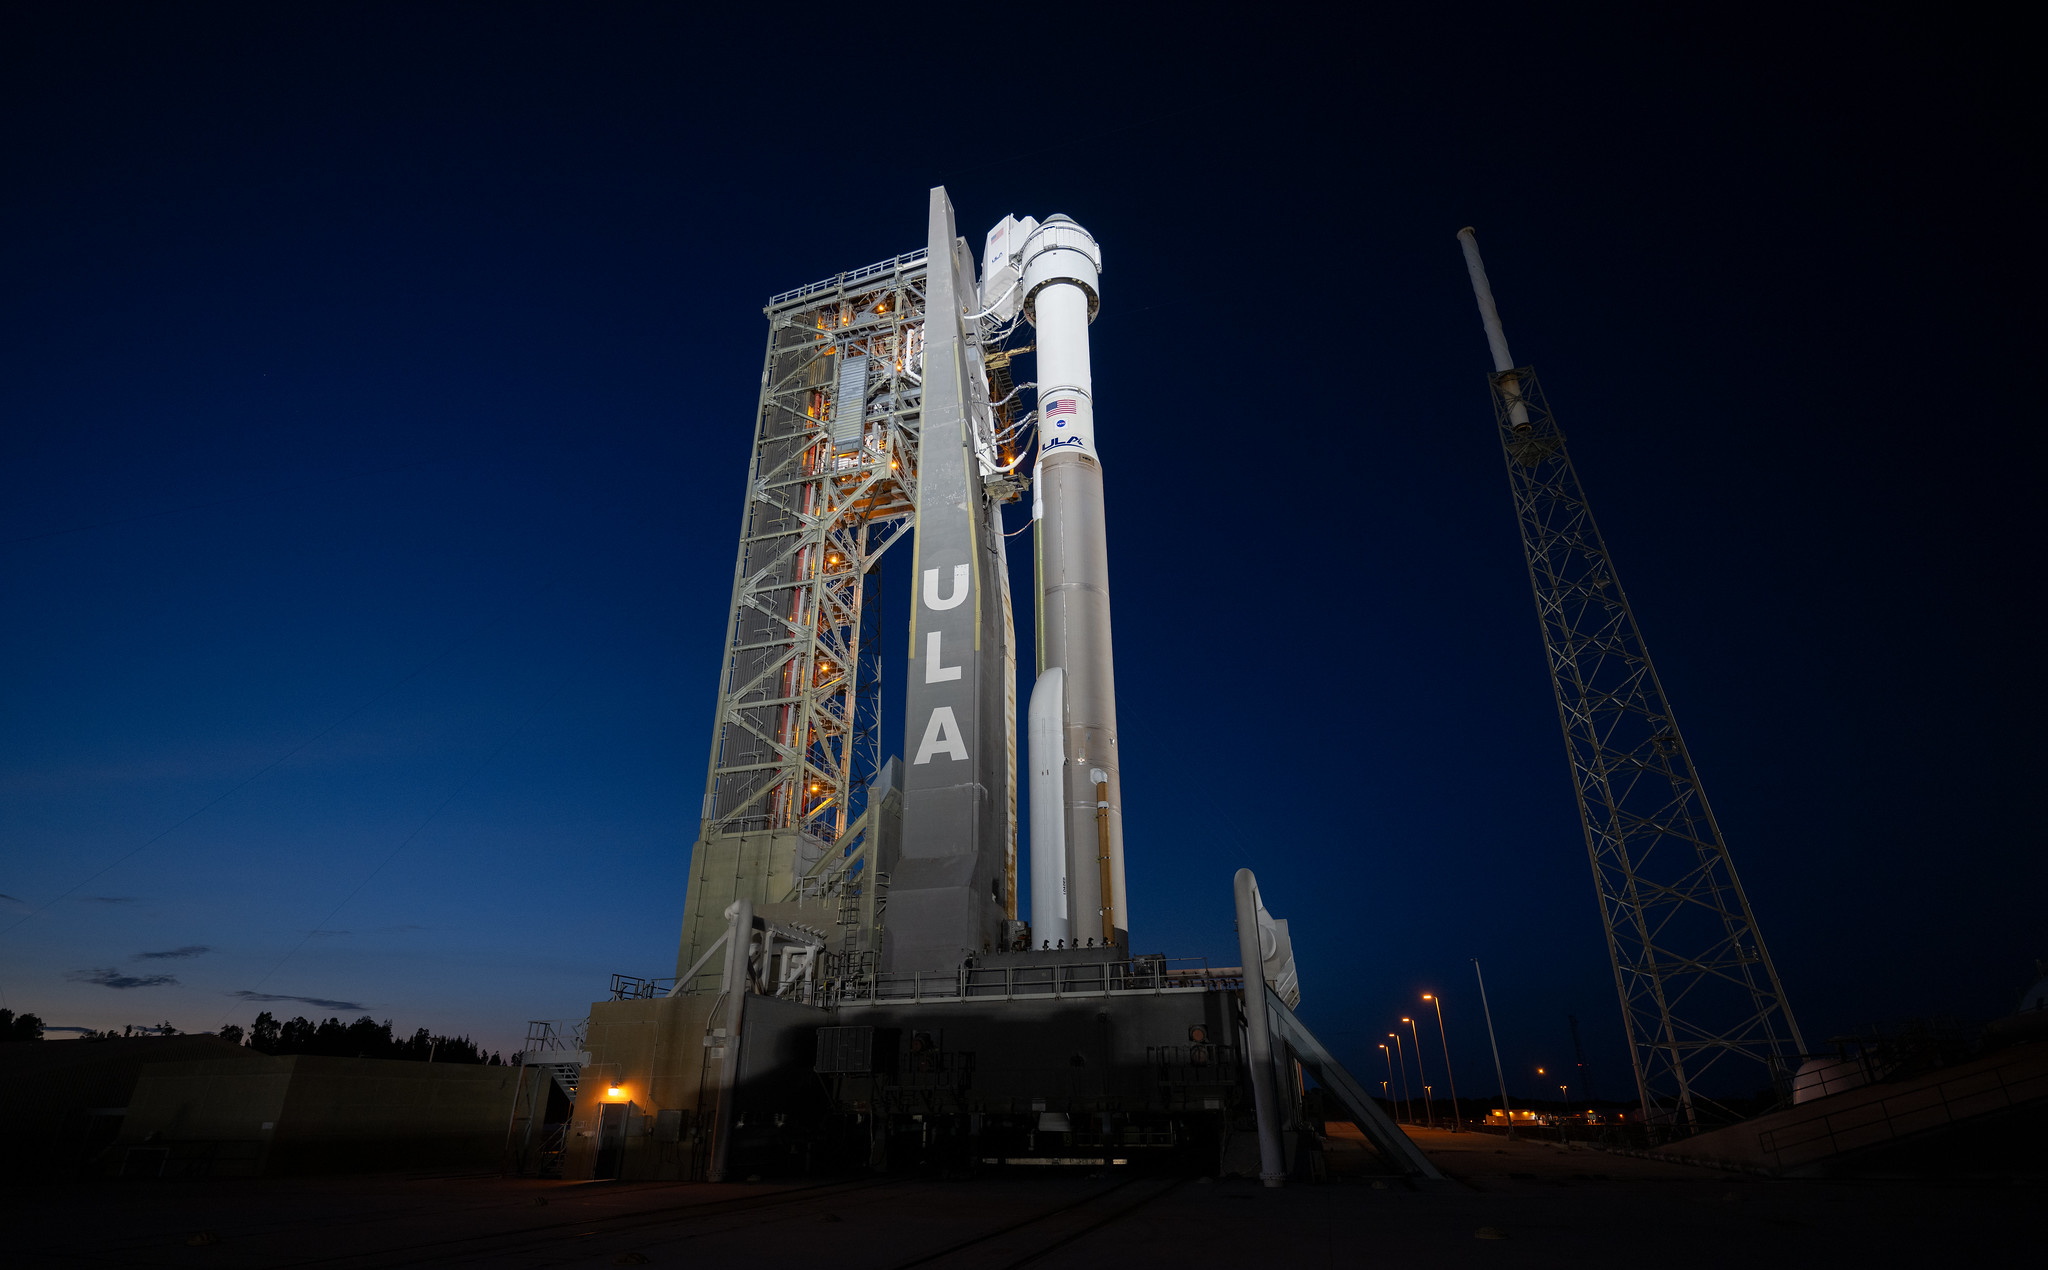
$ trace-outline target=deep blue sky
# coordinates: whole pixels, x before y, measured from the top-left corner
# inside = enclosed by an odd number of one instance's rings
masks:
[[[1602,1094],[1628,1090],[1617,1012],[1483,382],[1489,365],[1453,232],[1477,224],[1517,356],[1541,369],[1809,1038],[1918,1015],[2008,1011],[2044,953],[2039,800],[2040,266],[2036,76],[1998,30],[1906,25],[1867,9],[1796,23],[1712,11],[1339,20],[1276,8],[1175,10],[1170,24],[1047,35],[986,20],[933,58],[939,19],[810,9],[710,28],[684,5],[20,5],[0,29],[0,674],[0,1002],[67,1027],[244,1022],[258,1010],[375,1015],[514,1048],[527,1018],[578,1015],[614,972],[669,972],[700,788],[768,294],[921,244],[927,186],[946,183],[972,239],[1004,213],[1069,212],[1099,236],[1107,265],[1094,360],[1110,501],[1134,931],[1140,946],[1232,962],[1229,873],[1250,863],[1298,940],[1309,1019],[1357,1060],[1422,990],[1446,994],[1466,1092],[1489,1092],[1467,958],[1485,958],[1509,1067],[1568,1061],[1567,1012],[1579,1016]]]

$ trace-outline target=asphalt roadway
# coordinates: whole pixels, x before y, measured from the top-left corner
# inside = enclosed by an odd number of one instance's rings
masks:
[[[379,1267],[824,1266],[839,1270],[1143,1267],[1720,1267],[1820,1265],[1937,1267],[2035,1261],[2047,1188],[2031,1180],[1814,1182],[1773,1180],[1531,1140],[1412,1130],[1450,1180],[1420,1187],[1376,1176],[1356,1138],[1332,1140],[1332,1181],[1268,1190],[1247,1179],[1168,1178],[1114,1171],[957,1180],[868,1178],[824,1183],[575,1183],[465,1176],[70,1183],[10,1187],[0,1199],[0,1262],[8,1266],[318,1267],[333,1270]]]

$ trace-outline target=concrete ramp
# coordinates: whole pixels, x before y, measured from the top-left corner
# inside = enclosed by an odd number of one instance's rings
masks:
[[[1889,1165],[1913,1173],[1929,1163],[1912,1164],[1914,1144],[1927,1145],[1939,1135],[2008,1119],[2013,1127],[2005,1136],[2019,1141],[2032,1137],[2020,1118],[2048,1109],[2048,1041],[2002,1049],[1974,1060],[1904,1079],[1888,1080],[1837,1093],[1661,1147],[1653,1154],[1680,1162],[1749,1169],[1782,1176],[1821,1176],[1854,1172],[1888,1149],[1894,1149]]]
[[[1401,1131],[1270,987],[1265,992],[1273,1032],[1293,1050],[1295,1056],[1323,1087],[1342,1104],[1357,1127],[1389,1163],[1412,1177],[1442,1181],[1442,1175],[1424,1153]]]

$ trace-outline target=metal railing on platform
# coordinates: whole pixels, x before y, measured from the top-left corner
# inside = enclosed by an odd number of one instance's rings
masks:
[[[821,994],[820,1004],[839,1005],[921,1003],[954,1000],[1005,1000],[1177,992],[1198,992],[1242,988],[1242,977],[1237,968],[1213,969],[1200,959],[1145,957],[1126,962],[1087,961],[963,967],[953,972],[878,973],[828,982]]]
[[[924,263],[929,255],[925,248],[903,254],[774,295],[768,302],[768,307],[773,308],[817,294],[856,283],[885,274],[891,274]]]
[[[617,973],[611,976],[610,999],[619,1000],[652,999],[666,995],[675,982],[675,978],[647,978]]]

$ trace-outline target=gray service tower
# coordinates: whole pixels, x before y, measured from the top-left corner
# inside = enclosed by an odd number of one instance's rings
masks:
[[[1198,1172],[1257,1171],[1269,1185],[1317,1171],[1319,1128],[1302,1115],[1303,1071],[1340,1102],[1392,1172],[1431,1178],[1435,1172],[1291,1012],[1299,997],[1285,923],[1268,915],[1248,870],[1236,883],[1242,967],[1130,952],[1101,460],[1097,448],[1088,330],[1099,310],[1100,249],[1070,218],[1006,218],[987,234],[979,271],[943,188],[931,190],[926,248],[773,296],[706,783],[674,976],[614,976],[611,995],[578,1024],[535,1026],[513,1139],[521,1168],[577,1177],[704,1179],[856,1169],[1160,1162]],[[1019,917],[1016,666],[1002,508],[1029,497],[1036,540],[1031,609],[1038,663],[1027,709],[1030,921]],[[880,641],[908,637],[901,752],[883,754]],[[907,554],[907,629],[872,621],[890,549]],[[1034,354],[1036,383],[1017,383],[1012,360]]]

